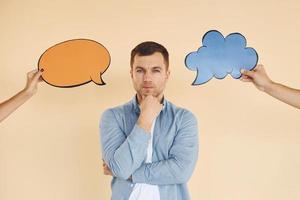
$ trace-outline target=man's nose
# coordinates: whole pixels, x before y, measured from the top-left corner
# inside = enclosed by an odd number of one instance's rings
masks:
[[[151,73],[149,72],[145,72],[144,77],[144,81],[147,82],[151,81],[152,80]]]

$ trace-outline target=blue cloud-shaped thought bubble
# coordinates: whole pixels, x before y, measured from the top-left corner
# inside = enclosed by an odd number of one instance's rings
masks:
[[[207,82],[214,77],[218,79],[224,79],[229,73],[233,78],[237,79],[241,77],[241,69],[251,70],[254,69],[258,61],[258,55],[254,48],[246,47],[246,38],[242,34],[238,33],[231,33],[225,38],[220,32],[215,30],[211,30],[206,33],[203,37],[202,42],[203,46],[202,46],[196,51],[188,54],[185,59],[185,64],[187,68],[193,71],[197,71],[197,76],[192,85],[198,85],[203,84]]]

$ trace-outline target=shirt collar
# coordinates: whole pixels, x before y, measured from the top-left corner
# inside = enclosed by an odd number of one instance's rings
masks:
[[[140,110],[137,97],[137,93],[133,98],[132,101],[134,108],[134,109],[136,113],[140,113]],[[163,105],[162,111],[164,111],[166,109],[166,105],[167,101],[164,97],[164,95],[161,102]]]

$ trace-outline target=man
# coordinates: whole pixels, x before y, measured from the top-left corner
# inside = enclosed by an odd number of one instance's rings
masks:
[[[131,68],[130,72],[136,95],[131,101],[121,106],[106,110],[103,114],[100,123],[101,140],[105,174],[110,174],[114,177],[111,184],[112,192],[111,200],[185,200],[189,199],[187,183],[195,167],[198,156],[198,134],[197,121],[194,115],[185,109],[180,108],[165,99],[163,93],[170,74],[169,67],[169,56],[167,50],[160,44],[153,42],[144,42],[135,47],[131,53]]]
[[[27,73],[27,82],[25,88],[9,99],[0,104],[0,122],[2,121],[12,113],[19,107],[23,104],[35,94],[37,90],[37,84],[42,81],[41,77],[42,73],[42,70],[33,70]]]
[[[268,76],[264,69],[263,65],[259,65],[252,71],[248,71],[246,70],[242,71],[242,75],[241,80],[245,82],[251,82],[260,90],[276,98],[281,101],[297,108],[300,109],[300,90],[294,89],[278,83],[273,82]]]

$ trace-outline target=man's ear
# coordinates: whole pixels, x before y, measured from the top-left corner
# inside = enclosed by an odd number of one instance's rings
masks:
[[[132,66],[130,70],[131,78],[133,78],[133,70]]]
[[[170,75],[170,70],[168,69],[166,73],[166,78],[168,79]]]

